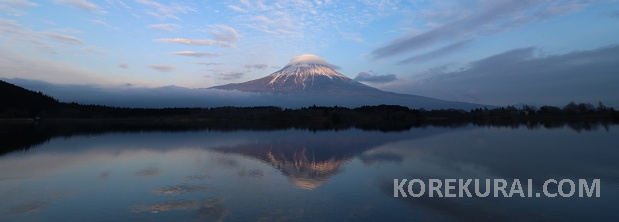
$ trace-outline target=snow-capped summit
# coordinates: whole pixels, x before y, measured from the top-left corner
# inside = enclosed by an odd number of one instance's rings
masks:
[[[304,89],[308,87],[312,88],[316,79],[322,77],[326,77],[333,81],[347,81],[349,78],[335,71],[329,67],[324,65],[318,64],[311,64],[303,63],[299,64],[289,65],[278,71],[270,75],[272,78],[269,83],[273,88],[286,84],[286,82],[292,81],[292,83],[299,85]]]
[[[213,87],[217,89],[223,89],[265,93],[285,93],[322,94],[339,93],[344,92],[357,94],[369,91],[374,93],[377,89],[364,85],[349,78],[344,75],[337,72],[333,69],[340,68],[332,64],[328,63],[326,59],[310,54],[305,54],[294,58],[283,68],[265,77],[258,79],[242,83],[236,83]]]

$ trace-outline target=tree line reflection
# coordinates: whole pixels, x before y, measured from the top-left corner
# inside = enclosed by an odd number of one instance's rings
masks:
[[[397,132],[407,131],[415,128],[436,127],[455,128],[468,126],[493,127],[517,129],[523,127],[530,130],[543,129],[554,129],[567,128],[577,131],[593,131],[602,129],[608,131],[610,126],[617,123],[608,120],[592,119],[532,119],[513,120],[507,119],[461,120],[437,119],[430,121],[400,121],[397,117],[390,120],[341,123],[337,124],[321,122],[307,122],[303,124],[294,122],[252,121],[207,121],[184,119],[97,119],[75,120],[45,120],[41,121],[19,120],[8,120],[0,121],[0,155],[19,150],[27,150],[38,145],[43,144],[56,137],[91,136],[107,133],[171,132],[210,131],[237,131],[241,130],[260,131],[267,131],[293,129],[302,129],[315,132],[329,130],[339,131],[355,128],[368,131]]]

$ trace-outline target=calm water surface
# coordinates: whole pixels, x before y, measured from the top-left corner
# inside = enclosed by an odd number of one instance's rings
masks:
[[[0,156],[0,221],[395,221],[418,220],[424,221],[535,220],[556,221],[617,220],[619,216],[619,126],[579,132],[568,128],[560,129],[493,128],[468,126],[457,128],[426,127],[400,132],[365,131],[354,129],[339,131],[315,131],[301,130],[216,132],[212,131],[119,133],[54,138],[27,151],[17,151]],[[393,179],[444,179],[493,178],[534,180],[534,192],[540,192],[545,179],[601,179],[601,197],[583,198],[544,197],[536,198],[507,197],[465,198],[393,197]]]

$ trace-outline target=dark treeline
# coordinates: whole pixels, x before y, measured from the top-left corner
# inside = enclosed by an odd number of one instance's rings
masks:
[[[601,119],[597,120],[593,119],[524,119],[520,120],[490,119],[475,121],[464,120],[459,117],[453,120],[441,118],[422,120],[418,120],[417,114],[421,115],[425,111],[411,110],[396,106],[391,108],[400,110],[385,115],[384,107],[364,107],[358,108],[369,115],[360,115],[364,119],[346,115],[342,110],[356,114],[352,109],[328,107],[312,107],[303,109],[307,119],[295,121],[278,121],[252,120],[219,120],[215,121],[196,118],[147,118],[135,119],[131,118],[105,119],[45,119],[36,121],[32,120],[0,120],[0,155],[13,151],[29,149],[57,137],[69,138],[75,136],[93,136],[106,133],[174,132],[203,131],[221,131],[256,130],[263,131],[296,129],[312,131],[333,130],[337,131],[355,128],[366,130],[387,132],[396,131],[405,131],[413,128],[440,127],[456,128],[471,125],[487,127],[507,127],[515,129],[522,127],[529,129],[545,128],[547,129],[568,127],[576,131],[583,131],[596,130],[602,127],[607,131],[610,124],[617,124]],[[290,116],[300,117],[293,114],[300,110],[282,110],[275,113],[294,113]],[[381,113],[369,118],[372,113]],[[311,115],[312,111],[317,115]]]
[[[310,122],[330,122],[334,124],[350,122],[368,121],[375,122],[421,122],[462,121],[479,123],[483,122],[492,123],[490,122],[533,120],[595,120],[615,122],[619,122],[619,112],[600,103],[597,107],[587,103],[576,104],[572,102],[563,107],[545,106],[539,108],[524,105],[521,109],[511,106],[489,109],[475,109],[470,111],[451,109],[432,110],[416,109],[395,105],[362,106],[357,108],[312,106],[296,109],[284,109],[272,106],[244,107],[192,108],[164,108],[160,109],[138,108],[122,108],[97,105],[84,105],[73,103],[59,103],[54,106],[41,108],[23,109],[0,107],[0,119],[21,119],[25,118],[34,119],[140,119],[157,118],[188,119],[206,121],[283,121],[303,123]]]
[[[37,119],[132,119],[159,118],[188,119],[204,121],[257,121],[290,122],[297,124],[304,125],[311,123],[326,123],[336,126],[340,124],[362,126],[366,124],[399,124],[408,125],[415,123],[432,122],[438,124],[442,122],[473,122],[479,124],[496,124],[506,121],[560,121],[591,120],[609,122],[619,122],[619,112],[600,103],[595,106],[588,103],[570,103],[562,107],[546,106],[539,107],[525,106],[518,108],[511,106],[488,109],[476,109],[468,111],[451,109],[443,110],[424,110],[410,109],[406,107],[393,105],[366,106],[355,108],[337,107],[318,107],[314,106],[297,109],[285,109],[270,106],[254,107],[183,108],[167,108],[159,109],[137,108],[124,108],[95,105],[85,105],[74,103],[63,103],[40,92],[35,92],[4,82],[0,80],[0,119],[18,119],[22,118]]]

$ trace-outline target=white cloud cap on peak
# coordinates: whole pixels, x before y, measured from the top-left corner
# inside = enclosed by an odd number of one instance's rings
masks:
[[[311,54],[304,54],[291,59],[290,62],[285,66],[306,66],[309,64],[314,64],[323,65],[329,67],[333,69],[340,69],[340,67],[336,65],[331,64],[324,58]]]

